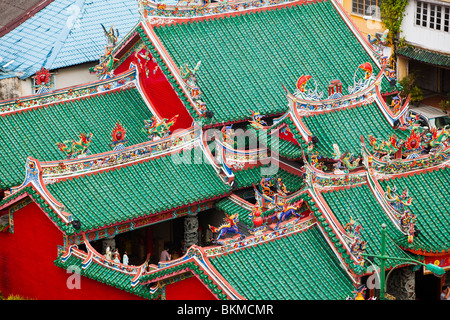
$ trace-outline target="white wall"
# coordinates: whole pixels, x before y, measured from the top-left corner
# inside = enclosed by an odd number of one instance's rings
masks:
[[[441,21],[441,30],[435,30],[428,27],[424,27],[416,25],[416,16],[417,0],[411,0],[405,9],[405,16],[402,23],[402,32],[401,36],[405,38],[407,42],[422,48],[450,54],[450,32],[443,31],[444,12],[442,12]],[[427,0],[423,2],[426,2],[435,4],[450,7],[450,2],[446,1]],[[430,11],[428,8],[428,16],[430,15]]]
[[[86,63],[82,64],[50,71],[53,74],[55,74],[55,89],[61,89],[73,86],[87,83],[98,80],[97,75],[89,73],[89,68],[94,66],[98,64],[98,62],[93,62],[91,63]],[[20,80],[20,97],[32,95],[32,90],[31,77],[24,80]]]

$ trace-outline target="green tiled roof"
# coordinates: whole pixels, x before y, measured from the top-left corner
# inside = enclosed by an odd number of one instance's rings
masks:
[[[49,192],[59,201],[65,205],[66,211],[73,214],[75,220],[80,220],[83,231],[106,226],[118,222],[142,217],[183,206],[224,195],[230,191],[230,187],[222,181],[211,165],[204,159],[201,149],[186,150],[190,155],[183,153],[171,155],[94,175],[86,176],[47,185]],[[190,161],[179,163],[181,157]]]
[[[450,168],[446,168],[435,171],[394,179],[378,181],[385,191],[388,186],[397,188],[397,192],[402,192],[407,187],[409,196],[413,198],[410,208],[411,212],[417,216],[416,229],[420,230],[419,235],[413,241],[412,248],[416,250],[421,250],[429,252],[438,253],[443,251],[448,252],[450,249],[450,219],[450,200],[449,196],[450,176]],[[409,247],[407,242],[403,241],[401,245],[407,248]]]
[[[25,171],[24,166],[28,155],[41,161],[48,161],[65,159],[66,155],[58,149],[56,143],[74,139],[78,140],[79,133],[93,133],[93,141],[89,149],[93,153],[99,153],[110,151],[111,134],[118,120],[127,130],[127,137],[129,141],[129,145],[141,143],[147,141],[147,135],[141,131],[145,119],[149,119],[153,116],[136,88],[131,88],[65,102],[0,117],[0,132],[2,139],[0,146],[1,161],[0,172],[0,189],[18,185],[23,182]]]
[[[245,120],[251,116],[251,110],[258,111],[263,115],[279,114],[287,110],[287,102],[283,85],[292,93],[295,88],[296,82],[301,75],[309,74],[317,81],[319,90],[327,92],[329,80],[340,79],[343,83],[343,89],[353,84],[353,74],[361,63],[372,61],[375,73],[380,72],[373,61],[343,20],[330,1],[314,3],[260,11],[223,18],[208,19],[173,25],[155,26],[155,32],[175,63],[179,67],[188,63],[191,67],[201,60],[201,66],[196,76],[206,107],[214,112],[213,123]],[[391,91],[387,81],[383,81],[383,91]]]
[[[393,129],[384,117],[376,104],[373,103],[369,105],[353,108],[347,108],[342,110],[311,116],[302,117],[302,120],[313,135],[317,136],[319,141],[315,148],[321,155],[329,157],[333,156],[333,143],[339,146],[341,153],[348,151],[356,155],[361,154],[360,138],[361,134],[366,142],[370,133],[373,136],[387,141],[392,134],[394,134],[401,139],[406,139],[406,132]]]
[[[267,146],[272,152],[277,154],[281,156],[282,157],[289,159],[294,160],[302,158],[302,147],[292,142],[279,138],[276,140],[269,138],[268,141]]]
[[[344,226],[352,219],[360,223],[362,227],[361,235],[363,240],[367,241],[366,250],[366,254],[379,254],[381,246],[381,226],[384,222],[387,226],[387,232],[388,238],[386,248],[386,254],[390,256],[401,257],[405,258],[409,256],[397,245],[395,241],[403,236],[395,227],[389,219],[387,215],[377,201],[367,184],[356,186],[357,187],[346,188],[336,191],[322,193],[322,195],[341,225]],[[398,263],[388,259],[387,267],[394,266]]]
[[[148,285],[137,285],[133,288],[131,282],[133,276],[95,263],[91,263],[86,269],[82,269],[82,259],[72,255],[64,262],[61,261],[60,257],[56,260],[54,262],[56,266],[65,269],[69,267],[78,267],[81,275],[87,277],[105,284],[130,293],[146,299],[155,299],[160,293],[151,294]]]
[[[216,208],[221,210],[228,214],[228,215],[233,214],[239,214],[239,221],[250,227],[254,226],[251,220],[251,219],[248,215],[250,214],[251,210],[244,208],[233,201],[229,198],[226,198],[216,203]]]
[[[339,300],[349,297],[354,288],[351,280],[340,265],[338,260],[317,227],[269,242],[210,259],[211,263],[231,286],[247,299],[254,300]]]
[[[396,49],[396,54],[404,56],[422,62],[445,67],[450,67],[450,55],[447,55],[419,48],[408,46]]]

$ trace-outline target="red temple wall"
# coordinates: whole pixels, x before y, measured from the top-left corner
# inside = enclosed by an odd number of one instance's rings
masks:
[[[14,222],[14,233],[6,232],[0,232],[0,292],[5,296],[12,294],[17,294],[23,297],[41,300],[72,300],[87,299],[91,300],[100,299],[112,300],[141,299],[139,297],[82,276],[80,278],[80,289],[69,289],[66,284],[68,279],[74,275],[54,265],[54,261],[57,257],[57,245],[63,245],[63,235],[34,202],[13,214]]]
[[[194,276],[184,280],[173,283],[166,286],[166,300],[218,300],[207,288],[199,279]]]
[[[150,60],[148,61],[140,57],[141,64],[139,63],[135,54],[132,54],[119,66],[115,70],[115,74],[119,74],[128,70],[131,63],[137,66],[139,73],[139,79],[143,90],[153,105],[160,117],[170,119],[178,114],[179,116],[176,122],[172,127],[172,131],[178,129],[185,129],[191,127],[193,123],[193,119],[177,95],[172,86],[156,63]],[[146,49],[141,49],[138,54],[144,54]],[[146,68],[148,71],[148,78],[146,75]]]

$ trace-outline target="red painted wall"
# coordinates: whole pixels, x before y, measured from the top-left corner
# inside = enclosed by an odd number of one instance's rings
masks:
[[[140,57],[140,64],[135,54],[132,54],[119,66],[115,70],[115,74],[119,74],[128,70],[131,63],[137,66],[139,73],[139,79],[143,90],[153,105],[153,106],[160,117],[170,119],[176,115],[179,115],[176,122],[171,128],[172,130],[189,128],[193,125],[193,120],[186,108],[182,103],[172,86],[156,63],[151,60],[148,61]],[[139,51],[139,54],[145,55],[145,48]],[[148,77],[146,76],[146,69],[148,70]]]
[[[66,280],[73,274],[55,266],[53,262],[57,257],[57,245],[63,245],[63,235],[34,202],[14,213],[14,233],[6,232],[0,232],[0,290],[4,296],[11,294],[18,294],[25,297],[41,300],[53,300],[104,299],[109,300],[140,299],[139,297],[90,279],[86,277],[81,277],[80,284],[80,289],[67,289]]]
[[[194,276],[189,278],[166,286],[166,300],[218,300],[197,277]]]

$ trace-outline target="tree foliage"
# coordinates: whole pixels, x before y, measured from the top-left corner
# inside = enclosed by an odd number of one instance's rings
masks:
[[[389,29],[388,42],[392,45],[394,41],[398,36],[401,30],[401,25],[403,20],[405,8],[408,3],[408,0],[383,0],[380,7],[381,13],[381,19],[387,29]]]

